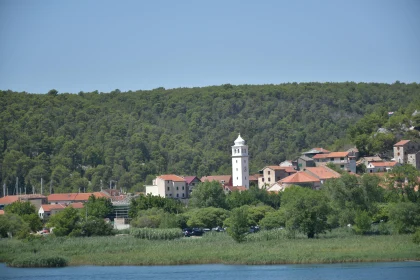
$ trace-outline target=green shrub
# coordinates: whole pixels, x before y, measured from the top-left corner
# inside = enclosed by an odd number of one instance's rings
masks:
[[[17,258],[6,264],[9,265],[7,266],[14,267],[24,268],[27,267],[62,267],[67,266],[68,262],[65,258],[57,256],[40,256],[42,255],[32,254],[34,255],[29,255]]]
[[[355,221],[355,225],[354,229],[357,234],[364,234],[371,230],[371,219],[366,211],[361,211],[356,214]]]
[[[420,228],[417,228],[416,232],[414,233],[412,237],[412,241],[416,244],[420,244]]]
[[[182,231],[181,230],[177,228],[171,229],[166,229],[146,228],[132,228],[130,232],[131,235],[137,238],[143,239],[154,240],[170,240],[182,237],[183,235]]]

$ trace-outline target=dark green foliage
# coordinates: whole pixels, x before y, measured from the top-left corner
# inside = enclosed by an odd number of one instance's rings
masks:
[[[389,191],[394,193],[397,197],[398,196],[400,201],[408,201],[415,202],[420,201],[420,195],[418,191],[415,191],[415,189],[418,184],[418,177],[420,177],[420,171],[415,169],[412,165],[406,164],[402,164],[404,165],[394,167],[390,172],[388,178],[387,182]]]
[[[326,197],[322,191],[318,191],[303,187],[293,186],[285,190],[282,199],[282,206],[281,210],[286,227],[289,231],[299,231],[306,234],[308,238],[313,238],[317,235],[324,232],[330,228],[330,226],[327,221],[327,217],[331,210]]]
[[[260,226],[263,228],[267,230],[276,229],[281,227],[285,225],[284,216],[281,211],[278,210],[273,212],[268,212],[262,220],[261,219]]]
[[[245,192],[234,191],[226,195],[226,202],[228,209],[231,209],[243,206],[244,205],[255,205],[263,203],[277,209],[280,207],[281,194],[266,191],[265,189],[260,189],[256,186],[250,186],[249,190]]]
[[[418,246],[420,243],[420,228],[417,228],[417,229],[413,235],[412,239],[413,243],[417,244]]]
[[[192,207],[209,207],[222,208],[226,208],[225,195],[224,191],[220,183],[216,181],[210,182],[203,182],[198,184],[194,189],[191,195],[191,198],[189,204]]]
[[[213,228],[218,226],[222,226],[224,222],[228,215],[228,211],[221,208],[208,207],[204,208],[194,209],[187,213],[189,217],[186,224],[190,227]]]
[[[67,266],[68,262],[66,258],[55,256],[46,256],[35,254],[31,254],[33,255],[25,255],[15,259],[12,261],[7,263],[7,265],[11,267],[24,268],[50,267],[63,267]]]
[[[365,211],[360,211],[356,214],[355,219],[355,232],[358,234],[364,234],[371,230],[371,225],[372,221],[367,212]]]
[[[15,214],[21,217],[28,225],[31,231],[35,232],[40,229],[42,228],[42,222],[36,213],[35,206],[28,201],[22,202],[24,201],[17,201],[11,204],[10,204],[5,207],[5,213],[14,214]]]
[[[143,228],[178,228],[176,227],[182,228],[183,225],[185,225],[184,217],[181,215],[177,215],[173,213],[169,213],[159,208],[150,208],[150,209],[138,211],[137,216],[133,218],[130,224],[132,227]]]
[[[236,208],[232,210],[230,217],[225,221],[225,225],[227,226],[227,232],[236,242],[240,243],[244,241],[246,233],[248,233],[249,229],[248,220],[248,212],[246,207],[239,207],[241,208]]]
[[[97,198],[93,195],[91,195],[88,200],[88,201],[84,206],[86,212],[88,216],[90,216],[98,218],[102,218],[102,219],[110,216],[113,212],[113,207],[112,203],[109,199],[104,197],[98,198]]]
[[[141,195],[135,199],[131,200],[130,204],[131,202],[129,213],[130,218],[134,218],[138,216],[139,211],[146,210],[153,208],[157,208],[162,209],[166,212],[171,213],[181,213],[184,207],[182,203],[178,200],[170,198],[165,198],[157,196],[152,196],[151,194],[145,195],[147,196]]]
[[[53,233],[57,236],[65,236],[69,235],[73,233],[73,236],[79,236],[81,231],[80,228],[80,223],[81,219],[80,214],[77,210],[71,207],[67,207],[62,211],[50,217],[48,224],[50,227],[54,227]]]
[[[417,125],[419,117],[411,117],[412,112],[419,108],[420,88],[419,84],[399,84],[357,83],[347,82],[343,83],[295,83],[257,86],[247,85],[214,86],[201,88],[158,89],[147,91],[122,92],[115,90],[110,93],[84,92],[77,94],[60,93],[53,89],[45,95],[0,91],[0,161],[2,165],[0,181],[6,183],[9,194],[13,194],[17,176],[20,188],[40,193],[40,180],[52,185],[54,193],[83,190],[95,192],[108,185],[110,180],[118,181],[118,187],[139,191],[156,174],[170,173],[200,176],[230,172],[230,147],[240,131],[252,151],[250,170],[256,172],[266,165],[294,158],[303,150],[317,146],[327,147],[347,138],[347,129],[355,124],[349,134],[350,141],[358,145],[360,152],[367,153],[389,147],[391,140],[390,134],[374,136],[378,127],[385,127],[395,136],[401,121],[407,128],[412,120]],[[394,117],[389,118],[386,111],[395,111]],[[411,133],[402,131],[402,136]]]
[[[95,236],[103,236],[112,235],[113,233],[113,229],[112,224],[108,223],[105,222],[104,219],[100,218],[93,217],[89,217],[87,221],[85,221],[81,224],[80,231],[80,236],[86,236],[84,237]]]
[[[16,237],[20,239],[26,238],[30,231],[30,229],[28,223],[21,217],[15,214],[7,214],[7,213],[4,215],[0,215],[0,237],[9,237],[14,238]]]
[[[35,206],[28,201],[22,202],[24,201],[17,201],[13,203],[5,206],[5,213],[9,213],[14,214],[21,216],[33,214],[36,212]]]
[[[393,226],[394,231],[397,233],[413,233],[417,230],[415,229],[420,226],[420,205],[410,202],[401,202],[390,206],[389,213],[389,221]]]

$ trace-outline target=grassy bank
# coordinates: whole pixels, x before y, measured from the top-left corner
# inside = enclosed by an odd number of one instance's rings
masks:
[[[305,238],[287,239],[280,235],[276,236],[260,234],[255,235],[246,242],[239,244],[235,243],[230,237],[223,233],[209,234],[201,238],[184,238],[168,241],[161,240],[155,241],[139,239],[129,236],[74,238],[46,238],[29,242],[16,240],[0,239],[0,261],[10,263],[22,256],[35,255],[51,255],[63,257],[67,260],[69,265],[161,265],[222,263],[229,264],[281,264],[357,262],[420,260],[420,247],[412,243],[410,235],[366,236],[354,236],[338,237],[332,234],[311,240]]]

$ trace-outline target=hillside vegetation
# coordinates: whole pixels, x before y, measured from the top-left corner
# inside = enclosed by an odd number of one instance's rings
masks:
[[[350,144],[358,144],[364,153],[374,152],[389,146],[394,139],[403,136],[401,123],[410,124],[413,111],[420,109],[420,84],[348,83],[311,83],[271,85],[247,85],[233,86],[229,84],[199,88],[157,89],[149,91],[122,92],[115,90],[109,93],[96,92],[72,94],[62,93],[52,90],[47,94],[35,94],[0,91],[0,149],[1,185],[6,184],[9,194],[13,194],[17,176],[19,187],[23,190],[40,192],[40,180],[44,179],[44,189],[48,192],[50,185],[55,192],[95,191],[108,186],[111,179],[117,181],[118,188],[139,190],[157,174],[174,173],[181,175],[231,174],[230,148],[239,132],[249,145],[251,172],[256,172],[267,164],[277,164],[281,161],[294,158],[301,152],[312,147],[324,147],[335,150]],[[392,134],[392,141],[386,137],[375,140],[377,128],[388,124],[388,132]],[[387,111],[395,111],[395,124],[388,119]]]

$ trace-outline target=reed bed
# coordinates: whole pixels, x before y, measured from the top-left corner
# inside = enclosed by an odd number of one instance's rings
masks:
[[[8,266],[13,267],[21,268],[38,267],[63,267],[67,266],[68,262],[65,258],[57,256],[44,256],[36,254],[25,254],[27,255],[20,256],[14,259],[7,263]]]
[[[119,236],[76,238],[57,238],[51,237],[29,242],[5,239],[0,240],[0,261],[10,263],[22,256],[36,252],[36,254],[60,256],[68,260],[68,265],[165,265],[188,264],[211,264],[215,263],[234,264],[282,264],[325,263],[420,260],[420,247],[412,243],[410,235],[360,236],[345,232],[340,232],[321,235],[316,239],[308,239],[302,235],[296,234],[292,239],[285,232],[269,231],[247,236],[246,242],[236,244],[226,233],[209,233],[200,238],[190,238],[184,237],[171,240],[152,240],[136,238],[132,236]]]
[[[182,232],[179,228],[168,229],[150,228],[132,228],[130,232],[131,235],[135,237],[140,239],[155,240],[171,240],[183,237],[184,234]]]

